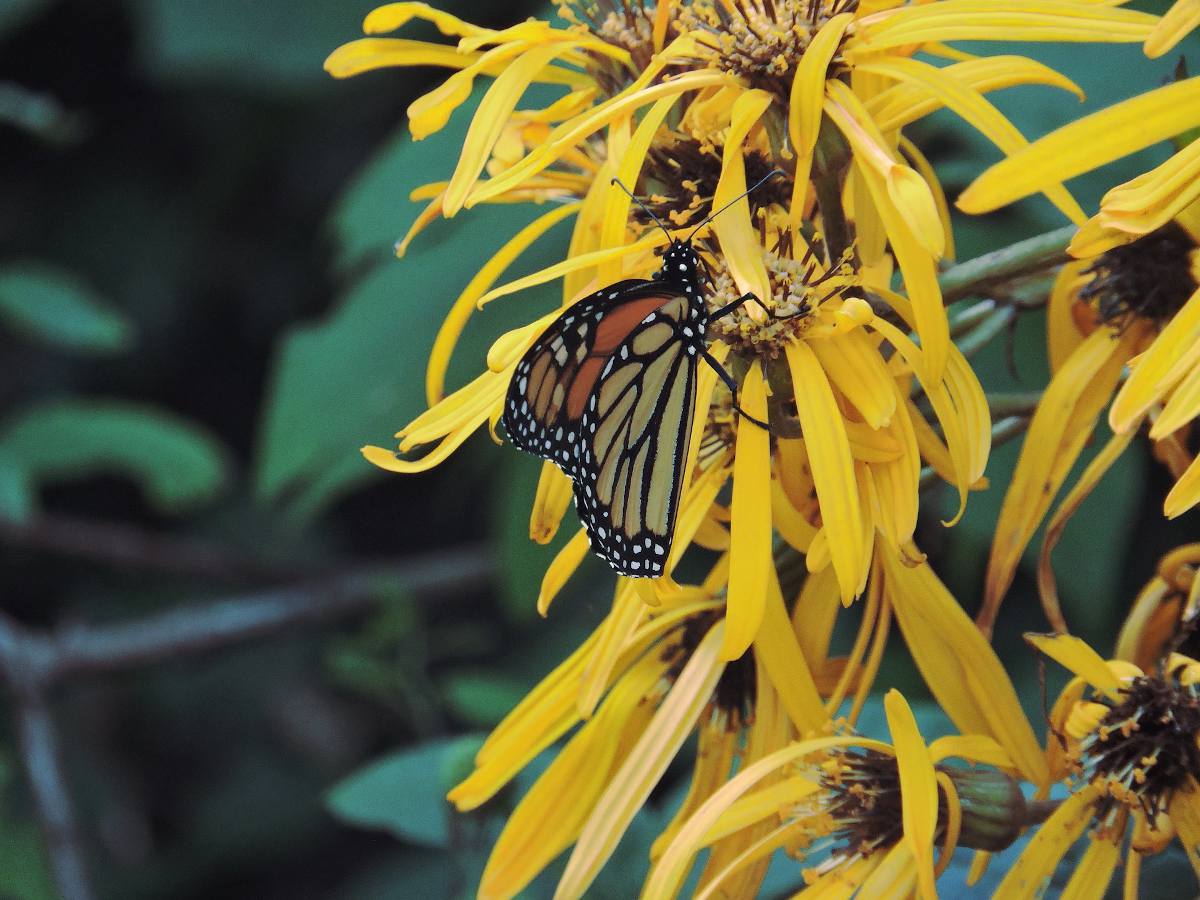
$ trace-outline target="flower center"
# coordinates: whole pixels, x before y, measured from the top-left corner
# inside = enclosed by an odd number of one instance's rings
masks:
[[[856,8],[859,0],[732,0],[728,2],[712,2],[695,2],[681,12],[679,18],[682,30],[695,32],[709,49],[716,64],[755,87],[767,90],[784,99],[788,96],[796,67],[820,27],[836,15]]]
[[[752,720],[757,691],[756,663],[752,651],[727,664],[714,690],[712,702],[717,709],[728,715],[731,726],[738,727]],[[719,614],[715,612],[706,612],[687,618],[677,641],[670,644],[664,649],[662,659],[669,664],[667,676],[672,682],[676,679],[700,642],[716,622]]]
[[[1083,272],[1092,278],[1079,292],[1079,298],[1093,306],[1099,322],[1123,330],[1139,319],[1151,322],[1160,328],[1175,315],[1198,287],[1191,268],[1191,256],[1198,243],[1177,223],[1173,222],[1131,243],[1104,252]]]
[[[1200,730],[1200,692],[1195,685],[1184,685],[1175,680],[1140,675],[1123,688],[1119,702],[1099,696],[1094,701],[1110,708],[1093,730],[1081,739],[1075,754],[1082,774],[1090,780],[1101,779],[1110,792],[1101,805],[1111,806],[1114,801],[1141,807],[1153,828],[1158,814],[1165,811],[1174,792],[1200,773],[1200,747],[1196,744]]]
[[[676,132],[667,143],[657,143],[649,149],[643,171],[647,193],[646,204],[661,221],[678,228],[694,227],[712,212],[712,201],[722,171],[722,148]],[[791,201],[792,184],[788,178],[770,178],[747,197],[753,214],[774,204],[786,209]],[[745,154],[746,180],[747,184],[757,184],[776,168],[770,158],[762,152],[752,150]],[[641,209],[635,206],[631,213],[644,226],[654,225],[649,216]]]
[[[822,777],[822,786],[829,796],[826,809],[832,820],[832,837],[843,842],[845,846],[839,855],[868,855],[880,849],[892,846],[903,836],[901,795],[898,766],[894,756],[871,750],[858,750],[834,756]]]

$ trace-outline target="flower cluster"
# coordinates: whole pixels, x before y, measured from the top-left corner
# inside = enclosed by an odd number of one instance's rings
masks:
[[[978,851],[972,878],[1030,827],[1035,835],[999,885],[1000,896],[1032,896],[1091,822],[1092,841],[1067,890],[1100,897],[1129,835],[1129,866],[1179,837],[1196,863],[1200,664],[1181,654],[1200,595],[1190,548],[1172,555],[1131,611],[1113,663],[1070,636],[1057,605],[1050,554],[1068,520],[1143,424],[1177,481],[1163,508],[1172,517],[1200,502],[1200,469],[1185,434],[1200,407],[1200,139],[1154,170],[1109,192],[1090,219],[1062,182],[1129,152],[1200,126],[1200,78],[1179,80],[1030,143],[986,96],[1014,85],[1036,85],[1083,96],[1066,76],[1020,54],[973,55],[951,45],[956,41],[1133,43],[1161,56],[1200,20],[1200,6],[1182,0],[1162,19],[1115,3],[861,0],[581,0],[563,5],[557,19],[488,30],[418,2],[389,3],[367,16],[364,37],[334,50],[325,67],[338,78],[387,67],[440,66],[451,73],[407,108],[413,139],[433,137],[462,106],[475,106],[460,154],[412,197],[428,204],[396,248],[400,256],[428,225],[483,204],[537,203],[547,208],[488,259],[447,312],[427,365],[428,410],[398,432],[399,448],[364,447],[366,459],[387,470],[413,474],[437,466],[485,424],[495,433],[518,364],[564,310],[602,290],[651,278],[675,228],[701,256],[710,369],[700,366],[680,450],[680,489],[664,576],[617,579],[610,611],[593,633],[498,725],[449,799],[462,811],[484,805],[544,751],[565,741],[507,821],[481,878],[480,897],[512,897],[568,850],[556,897],[582,897],[690,737],[697,743],[688,794],[651,849],[645,897],[675,897],[703,853],[696,896],[753,896],[777,850],[789,855],[813,896],[931,895],[957,847]],[[942,109],[976,129],[1005,155],[956,201],[962,211],[979,214],[1040,191],[1072,225],[1069,247],[955,265],[950,207],[934,169],[906,129]],[[1056,637],[1029,639],[1076,674],[1056,704],[1043,748],[988,638],[1000,603],[1030,542],[1106,410],[1113,435],[1050,517],[1039,580]],[[957,497],[953,526],[985,479],[991,444],[1029,431],[995,534],[978,628],[930,567],[917,535],[922,500],[942,482]],[[1003,331],[1041,284],[1053,378],[1037,402],[1009,428],[967,361],[973,345]],[[892,742],[868,739],[856,731],[895,623],[930,693],[959,733],[926,742],[906,700],[893,689],[882,699]],[[448,365],[470,316],[485,305],[561,279],[562,305],[497,338],[473,382],[447,390]],[[568,519],[573,477],[547,460],[533,503],[530,538],[547,544]],[[581,528],[548,564],[536,606],[543,615],[588,554],[588,533]],[[572,218],[569,252],[556,264],[503,283],[504,272],[553,227]],[[433,24],[447,43],[387,36],[415,19]],[[685,556],[703,577],[680,584],[675,571]],[[837,625],[853,635],[845,655],[831,652]]]

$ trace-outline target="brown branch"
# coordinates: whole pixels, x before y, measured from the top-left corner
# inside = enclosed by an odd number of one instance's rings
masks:
[[[492,571],[491,562],[478,547],[387,565],[375,566],[311,582],[165,611],[134,621],[103,626],[71,625],[48,633],[32,630],[0,612],[0,676],[11,692],[20,742],[20,754],[56,885],[65,900],[89,900],[94,896],[87,870],[84,849],[59,752],[59,742],[47,699],[55,683],[79,675],[115,671],[224,648],[238,643],[365,612],[382,598],[404,591],[413,593],[465,589],[484,583]]]
[[[40,515],[25,521],[0,520],[0,543],[32,550],[87,560],[128,570],[145,571],[228,582],[280,581],[296,578],[297,566],[265,562],[206,541],[161,534],[123,524],[56,515]]]

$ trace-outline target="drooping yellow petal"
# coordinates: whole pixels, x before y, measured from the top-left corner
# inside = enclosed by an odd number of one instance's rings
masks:
[[[363,23],[363,31],[367,34],[377,34],[390,32],[398,29],[414,19],[426,21],[436,26],[443,35],[455,37],[487,35],[496,34],[493,30],[472,24],[447,12],[430,6],[422,2],[394,2],[377,7],[368,14]]]
[[[885,187],[892,204],[904,214],[914,237],[933,258],[940,258],[945,252],[944,234],[935,201],[928,185],[915,170],[901,162],[871,118],[859,98],[842,81],[832,81],[827,84],[828,95],[824,109],[845,137],[852,149],[856,160],[864,170],[874,173],[879,183]]]
[[[895,751],[900,783],[904,840],[916,863],[917,878],[921,895],[928,900],[935,898],[933,848],[938,816],[938,793],[935,773],[929,753],[910,708],[901,694],[894,689],[887,691],[884,700],[885,711]]]
[[[956,757],[970,762],[991,765],[1001,769],[1012,770],[1014,766],[1009,756],[994,739],[981,735],[947,735],[933,741],[929,746],[930,757],[935,764],[949,758]]]
[[[620,154],[615,176],[620,183],[630,190],[635,189],[648,149],[667,115],[679,98],[678,94],[659,99],[643,117],[624,152]],[[613,185],[605,196],[605,203],[601,221],[599,244],[601,248],[626,244],[629,212],[632,201],[628,193]],[[616,261],[609,261],[599,266],[597,279],[610,284],[621,277],[620,266]]]
[[[578,568],[587,556],[590,545],[586,530],[580,529],[557,554],[544,574],[537,602],[538,613],[543,617],[547,615],[550,605],[570,577]]]
[[[1144,51],[1149,58],[1158,58],[1170,51],[1189,33],[1200,25],[1200,0],[1175,0],[1172,6],[1155,27],[1145,42]]]
[[[993,736],[1027,779],[1041,786],[1048,782],[1045,759],[1008,677],[994,650],[927,564],[911,566],[890,551],[880,552],[887,576],[887,593],[911,654],[935,698],[962,733]]]
[[[1101,900],[1104,896],[1121,855],[1120,843],[1098,836],[1091,840],[1086,851],[1077,864],[1073,873],[1061,895],[1061,900]]]
[[[723,660],[737,659],[748,648],[762,621],[767,585],[767,572],[771,568],[770,471],[770,436],[764,429],[742,418],[737,429],[733,478],[729,589],[727,618],[721,654]],[[756,362],[748,370],[740,392],[740,402],[747,414],[762,421],[767,419],[766,385],[760,365]]]
[[[1051,554],[1061,538],[1067,524],[1095,487],[1128,446],[1136,432],[1114,435],[1085,469],[1076,483],[1048,521],[1039,558],[1037,579],[1043,607],[1052,626],[1056,631],[1064,633],[1068,630],[1059,605],[1057,587],[1051,563]]]
[[[790,214],[790,224],[794,233],[798,233],[804,205],[814,151],[820,127],[827,71],[847,29],[854,17],[852,13],[840,13],[823,24],[802,55],[791,87],[788,112],[788,132],[796,158]]]
[[[1099,221],[1107,228],[1136,237],[1155,231],[1177,217],[1200,198],[1200,140],[1193,140],[1189,145],[1155,168],[1111,190],[1102,200]]]
[[[1180,841],[1195,872],[1200,873],[1200,788],[1193,774],[1171,800],[1169,811],[1172,824],[1176,827]]]
[[[880,49],[936,41],[977,40],[1140,43],[1148,37],[1157,21],[1155,16],[1129,10],[1105,8],[1099,4],[1045,0],[942,0],[935,5],[907,6],[875,14],[860,21],[862,39],[847,51],[854,60]]]
[[[577,711],[581,719],[589,719],[608,686],[622,652],[629,644],[636,631],[646,620],[646,607],[637,589],[646,583],[642,580],[618,579],[611,611],[595,632],[596,646],[581,679],[577,707]]]
[[[572,498],[572,482],[556,465],[548,461],[543,462],[530,519],[530,539],[537,543],[546,545],[553,539]]]
[[[830,722],[804,655],[788,620],[777,575],[771,565],[766,580],[766,595],[762,622],[754,641],[754,648],[798,733],[802,736],[818,733]]]
[[[820,362],[807,343],[790,342],[784,347],[791,374],[798,417],[802,428],[830,553],[844,602],[848,603],[856,593],[863,559],[867,551],[862,542],[863,526],[852,457],[841,413]]]
[[[980,626],[989,634],[1001,601],[1011,584],[1023,552],[1093,430],[1098,415],[1114,389],[1122,367],[1132,351],[1132,329],[1116,342],[1108,329],[1099,329],[1083,342],[1052,379],[1034,413],[1019,462],[1005,497],[990,554],[984,600],[979,619]]]
[[[747,189],[743,145],[750,131],[771,105],[772,98],[766,91],[752,90],[741,94],[733,104],[730,123],[723,150],[721,174],[713,196],[712,207],[715,212],[731,204],[711,224],[719,240],[724,261],[740,292],[753,294],[763,300],[771,295],[770,283],[763,258],[763,250],[750,216],[749,198],[743,195]]]
[[[461,69],[476,63],[481,53],[464,53],[451,46],[412,40],[388,38],[366,38],[349,42],[338,47],[329,55],[324,64],[325,70],[335,78],[345,78],[384,67],[417,66],[437,66],[456,69]]]
[[[729,82],[730,77],[724,73],[710,70],[692,71],[666,82],[648,87],[641,80],[652,71],[648,69],[634,86],[586,113],[557,127],[546,142],[534,149],[520,162],[502,174],[477,186],[465,204],[469,207],[503,193],[550,165],[569,148],[575,147],[592,134],[619,117],[649,104],[663,97],[718,86]]]
[[[460,210],[467,195],[483,170],[491,152],[522,96],[541,71],[555,58],[574,45],[566,42],[532,47],[508,64],[487,90],[471,120],[457,165],[451,177],[443,199],[443,214],[450,219]]]
[[[898,139],[900,151],[930,188],[944,232],[944,259],[953,260],[956,254],[950,208],[934,167],[917,145],[901,133]]]
[[[724,667],[717,654],[723,640],[723,623],[718,622],[699,643],[635,745],[630,749],[623,762],[612,776],[582,830],[555,892],[556,900],[581,897],[609,857],[634,816],[641,807],[692,730],[701,711],[708,702]]]
[[[1051,375],[1056,374],[1084,338],[1075,322],[1074,309],[1082,274],[1090,263],[1085,261],[1072,261],[1062,267],[1056,277],[1047,302],[1047,346]]]
[[[988,212],[1043,189],[1048,185],[1063,181],[1200,125],[1200,77],[1193,77],[1146,93],[1070,123],[1042,138],[990,168],[977,178],[957,200],[958,207],[968,213]]]
[[[1057,810],[1037,830],[1029,843],[996,889],[993,897],[997,900],[1014,900],[1034,897],[1042,890],[1066,852],[1079,837],[1092,820],[1094,803],[1101,793],[1099,787],[1089,784],[1067,798]]]
[[[1073,93],[1082,101],[1085,94],[1074,82],[1047,66],[1025,57],[1000,55],[975,59],[945,67],[942,71],[981,93],[1023,84],[1040,84],[1057,87]],[[940,108],[941,104],[939,98],[913,85],[901,83],[893,86],[866,101],[868,110],[883,133],[896,131]]]
[[[410,132],[414,140],[421,140],[441,130],[447,123],[452,115],[469,97],[474,85],[475,78],[498,66],[507,65],[526,48],[520,44],[508,44],[486,50],[475,62],[452,74],[425,94],[418,97],[409,104],[407,111]]]
[[[431,350],[426,375],[426,400],[431,407],[443,398],[446,372],[455,346],[480,297],[489,289],[508,266],[522,254],[540,237],[560,222],[579,211],[580,203],[562,205],[539,217],[518,232],[480,268],[454,303],[440,327]]]
[[[1194,507],[1200,500],[1200,455],[1188,467],[1165,498],[1163,507],[1164,515],[1171,519],[1175,518]]]
[[[944,105],[977,129],[1008,156],[1027,146],[1028,142],[1015,126],[994,106],[978,92],[945,71],[914,59],[896,58],[884,61],[859,64],[860,69],[919,86],[940,100]],[[1080,206],[1060,183],[1048,187],[1045,192],[1051,201],[1072,223],[1082,224],[1087,218]]]
[[[650,659],[624,678],[609,696],[599,714],[570,740],[513,811],[490,856],[479,886],[480,897],[512,897],[522,890],[545,866],[576,839],[610,779],[612,771],[623,763],[617,756],[623,732],[642,729],[650,716],[644,698],[664,672],[661,661]],[[562,797],[569,792],[574,802],[562,804]]]
[[[1200,290],[1197,290],[1156,337],[1150,347],[1139,358],[1129,378],[1117,393],[1109,413],[1109,423],[1114,432],[1123,432],[1133,427],[1150,407],[1158,401],[1200,362]]]
[[[878,350],[861,330],[854,330],[830,340],[814,340],[810,344],[829,380],[854,407],[872,429],[879,429],[890,423],[897,406],[895,392],[892,388],[892,379]]]
[[[1040,651],[1076,675],[1083,678],[1096,689],[1115,699],[1119,696],[1120,681],[1110,668],[1105,660],[1083,640],[1075,636],[1062,634],[1053,635],[1025,634],[1026,640]]]

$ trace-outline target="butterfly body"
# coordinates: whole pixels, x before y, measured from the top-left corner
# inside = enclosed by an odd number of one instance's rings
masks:
[[[698,359],[706,356],[705,335],[708,313],[703,288],[705,273],[700,257],[687,241],[674,240],[663,253],[661,269],[651,278],[627,280],[609,286],[571,305],[552,323],[518,363],[507,395],[502,421],[509,438],[519,448],[554,463],[573,480],[575,505],[595,551],[619,573],[638,578],[662,575],[671,546],[695,404]]]

